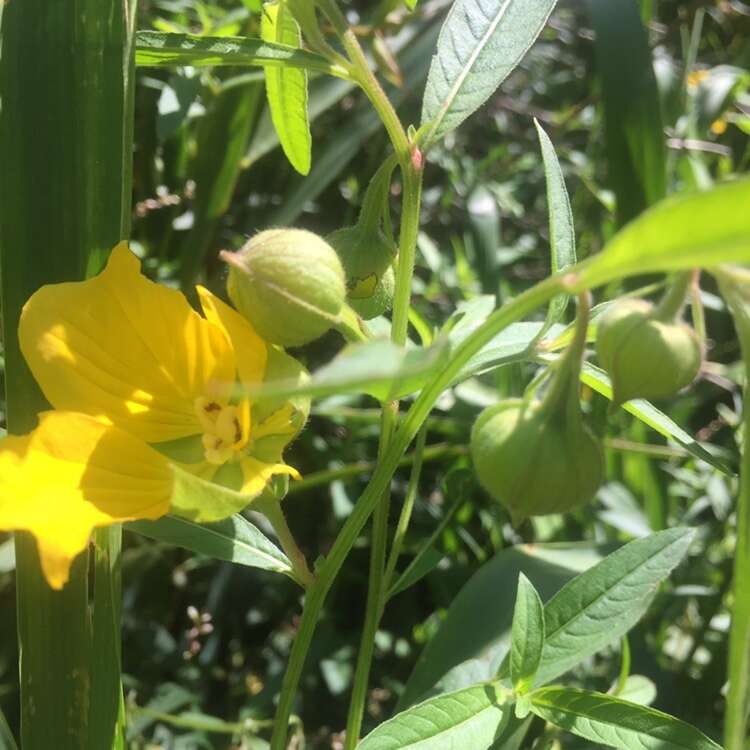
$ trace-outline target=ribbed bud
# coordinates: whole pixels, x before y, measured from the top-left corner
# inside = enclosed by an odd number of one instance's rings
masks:
[[[327,241],[337,251],[345,272],[347,281],[347,299],[352,308],[365,320],[380,316],[392,306],[395,280],[392,264],[397,251],[394,245],[379,228],[368,228],[361,224],[341,229],[328,236]]]
[[[509,399],[486,409],[476,421],[471,434],[471,453],[479,480],[486,490],[510,512],[514,526],[529,517],[566,512],[588,503],[593,499],[604,478],[603,454],[599,442],[573,410],[548,409],[544,401],[526,403],[518,399]]]
[[[635,398],[658,399],[671,397],[694,380],[702,365],[702,347],[694,330],[684,323],[661,320],[655,316],[656,308],[649,302],[639,299],[628,299],[617,302],[603,315],[598,327],[596,350],[600,364],[609,373],[613,387],[613,404],[618,405]]]
[[[336,252],[322,238],[308,231],[296,229],[272,229],[257,234],[237,253],[222,252],[222,259],[230,265],[227,286],[228,294],[237,310],[247,318],[262,337],[268,341],[283,346],[301,346],[319,337],[335,324],[346,295],[344,272]]]

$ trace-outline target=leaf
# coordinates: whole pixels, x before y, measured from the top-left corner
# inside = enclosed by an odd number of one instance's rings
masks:
[[[573,688],[551,687],[535,691],[530,695],[533,713],[545,720],[563,729],[592,742],[626,750],[721,750],[720,746],[691,725],[660,711],[599,693]]]
[[[522,694],[528,691],[532,684],[541,660],[545,639],[545,630],[544,607],[537,591],[527,577],[522,572],[519,576],[516,599],[513,615],[511,639],[510,673],[515,692]]]
[[[551,254],[551,273],[556,273],[576,263],[576,253],[574,223],[570,202],[562,171],[552,143],[536,119],[534,121],[540,143],[545,170],[549,219]],[[559,295],[550,302],[546,322],[547,327],[561,321],[569,301],[569,295]]]
[[[740,209],[750,204],[750,178],[725,183],[704,192],[680,194],[662,201],[619,231],[599,254],[580,264],[576,282],[571,285],[571,291],[580,291],[596,287],[609,281],[633,275],[704,268],[711,269],[722,263],[750,263],[750,211]]]
[[[621,692],[616,695],[619,699],[642,705],[650,705],[656,699],[657,693],[656,687],[650,679],[642,675],[629,675]]]
[[[402,397],[419,390],[433,372],[443,367],[448,356],[449,348],[446,341],[439,342],[429,348],[416,347],[404,349],[385,339],[375,339],[366,343],[350,345],[329,363],[314,373],[305,382],[280,380],[267,382],[243,391],[256,400],[296,396],[304,394],[317,397],[347,393],[366,393],[380,400],[390,400]]]
[[[170,515],[154,521],[138,521],[127,523],[125,528],[152,539],[181,547],[210,558],[284,574],[293,577],[291,563],[283,553],[256,527],[239,514],[219,522],[208,524],[199,524],[190,520]]]
[[[530,346],[544,327],[542,323],[536,322],[519,322],[509,326],[473,356],[464,366],[454,380],[453,384],[464,381],[470,377],[487,372],[500,366],[523,360],[529,357]]]
[[[449,683],[455,689],[493,678],[509,647],[514,592],[519,573],[523,572],[534,584],[543,599],[547,599],[577,574],[599,561],[610,548],[597,547],[588,543],[524,545],[503,550],[479,569],[468,581],[454,599],[436,633],[426,646],[406,684],[398,705],[403,708],[423,698],[438,685],[442,692]]]
[[[17,744],[3,713],[0,708],[0,750],[18,750]]]
[[[306,207],[320,195],[346,168],[373,134],[382,131],[382,122],[368,101],[363,101],[349,113],[347,128],[341,131],[317,156],[309,177],[287,192],[283,205],[266,218],[266,227],[292,225]],[[402,89],[386,88],[394,107],[398,107],[411,94],[420,87],[426,75],[429,53],[434,46],[434,40],[437,34],[437,24],[431,24],[423,31],[411,38],[399,59],[406,83]]]
[[[545,645],[535,684],[541,685],[554,679],[625,634],[644,614],[651,602],[658,586],[682,560],[694,536],[693,529],[676,528],[660,532],[628,544],[611,554],[595,566],[566,584],[546,605],[544,610],[546,631]]]
[[[427,145],[456,128],[488,99],[517,65],[540,33],[557,0],[536,0],[532,3],[525,0],[456,0],[451,8],[438,39],[437,52],[432,61],[423,100],[422,123],[426,130],[423,141]]]
[[[308,83],[306,70],[284,66],[280,67],[267,66],[265,70],[267,99],[273,123],[283,150],[293,167],[302,175],[307,175],[311,167],[312,138],[310,131],[308,108]],[[261,37],[266,42],[281,44],[294,48],[301,47],[301,34],[298,24],[287,7],[283,2],[269,2],[264,5],[261,21]]]
[[[470,748],[474,750],[488,750],[502,731],[509,715],[509,709],[503,706],[507,699],[507,694],[496,685],[478,685],[434,698],[407,710],[380,725],[357,746],[357,750],[445,750],[449,748]]]
[[[445,557],[445,554],[439,550],[434,545],[430,544],[424,546],[404,571],[397,579],[389,590],[387,596],[389,599],[406,590],[415,584],[438,566]]]
[[[647,31],[642,22],[637,3],[632,0],[589,0],[588,7],[595,34],[595,58],[604,117],[609,183],[617,198],[617,222],[621,226],[664,197],[667,185],[666,148],[659,95],[654,70],[654,62]]]
[[[323,56],[287,45],[273,43],[249,37],[215,37],[151,31],[137,31],[136,36],[136,64],[143,67],[208,66],[281,66],[307,69],[322,73],[336,74],[337,70]]]
[[[715,456],[699,443],[669,417],[646,400],[636,399],[625,403],[622,408],[665,437],[674,441],[695,457],[711,465],[729,476],[733,476],[734,472],[728,464],[720,458]],[[611,400],[612,396],[611,381],[605,372],[591,363],[585,362],[581,374],[581,381],[597,392]]]

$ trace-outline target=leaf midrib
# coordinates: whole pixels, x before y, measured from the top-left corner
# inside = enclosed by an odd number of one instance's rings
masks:
[[[646,558],[636,567],[626,572],[613,584],[605,591],[600,594],[582,609],[577,611],[576,615],[561,625],[552,633],[548,633],[545,641],[545,645],[556,636],[564,629],[568,628],[571,624],[576,622],[583,616],[584,612],[594,606],[614,588],[620,584],[625,578],[632,574],[639,568],[646,564],[684,538],[684,535],[671,541],[669,545],[664,546]]]
[[[449,95],[445,99],[443,104],[438,111],[438,114],[430,131],[431,136],[438,130],[453,102],[470,72],[476,60],[504,17],[513,0],[504,0],[503,6],[499,9],[496,17],[490,24],[488,30],[482,37],[474,50],[468,59],[456,81],[449,91]],[[449,24],[451,19],[449,18],[446,23],[446,35],[448,32]],[[454,7],[457,15],[459,6],[457,3]]]

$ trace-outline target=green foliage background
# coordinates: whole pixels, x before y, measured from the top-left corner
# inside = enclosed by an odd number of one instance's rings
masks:
[[[561,2],[538,43],[483,109],[432,151],[427,169],[415,291],[416,308],[428,327],[439,325],[460,303],[485,293],[506,300],[550,273],[544,172],[533,117],[548,131],[564,169],[576,224],[579,259],[596,252],[619,225],[662,195],[747,171],[750,160],[750,6],[733,2],[643,0],[639,5],[649,36],[639,40],[629,2]],[[403,693],[433,686],[418,660],[443,621],[463,620],[450,606],[478,569],[510,545],[578,541],[589,543],[579,556],[676,524],[698,526],[698,542],[629,638],[632,672],[654,681],[657,707],[690,721],[713,737],[720,737],[726,664],[734,498],[737,491],[737,427],[741,410],[739,348],[727,310],[707,280],[703,299],[711,341],[707,374],[686,396],[661,407],[688,432],[709,443],[728,474],[695,459],[627,415],[606,422],[606,401],[589,391],[584,394],[592,421],[606,440],[609,480],[592,506],[563,517],[543,518],[514,531],[504,511],[484,494],[466,468],[469,429],[479,410],[497,394],[518,395],[534,373],[532,367],[513,365],[470,380],[448,393],[429,420],[425,467],[406,553],[412,555],[444,520],[416,584],[392,601],[379,631],[365,729],[390,715]],[[295,224],[324,234],[355,221],[365,188],[389,145],[369,105],[344,80],[311,78],[312,170],[304,179],[284,159],[265,107],[262,71],[141,68],[136,82],[133,243],[151,277],[190,292],[198,280],[221,292],[225,275],[217,250],[238,248],[258,229]],[[207,560],[126,532],[123,556],[123,666],[131,748],[264,748],[263,722],[270,719],[299,613],[300,590],[284,576]],[[317,401],[310,422],[287,456],[305,477],[284,502],[291,524],[310,561],[325,553],[366,480],[380,431],[376,401],[339,395]],[[345,723],[347,697],[363,619],[368,551],[366,544],[354,549],[334,589],[315,640],[297,709],[311,747],[333,748]],[[423,0],[412,16],[395,0],[350,2],[365,43],[387,79],[403,120],[418,122],[423,84],[447,1]],[[198,33],[259,35],[258,2],[163,0],[141,3],[138,28]],[[18,716],[12,544],[0,535],[0,705],[13,730]],[[621,649],[611,649],[576,671],[572,683],[605,692],[620,673]],[[328,361],[340,346],[336,333],[300,352],[311,370]],[[515,596],[515,576],[506,575],[485,591],[510,613]],[[538,589],[547,597],[566,575],[564,566],[544,567]],[[407,486],[403,473],[395,482],[396,507]],[[601,6],[618,7],[616,25]]]

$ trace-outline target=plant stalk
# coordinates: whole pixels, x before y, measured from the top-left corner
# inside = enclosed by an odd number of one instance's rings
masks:
[[[731,310],[739,337],[746,374],[743,402],[743,440],[740,469],[740,491],[736,508],[737,528],[737,537],[734,561],[732,615],[729,642],[728,671],[729,686],[727,695],[724,731],[724,746],[726,750],[744,750],[746,745],[750,691],[750,274],[745,269],[723,268],[716,273],[720,289]]]
[[[508,326],[549,302],[551,298],[567,289],[562,276],[554,276],[543,281],[512,299],[492,315],[458,346],[451,361],[422,391],[402,420],[370,481],[341,530],[328,555],[318,568],[316,581],[308,592],[282,686],[271,742],[271,750],[285,750],[289,722],[296,692],[315,629],[328,593],[339,571],[369,518],[387,489],[400,461],[440,396],[470,359]]]

